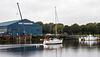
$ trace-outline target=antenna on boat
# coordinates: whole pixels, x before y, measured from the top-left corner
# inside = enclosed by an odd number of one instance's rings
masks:
[[[23,26],[24,30],[23,29],[23,33],[25,33],[25,29],[22,16],[21,11],[19,5],[19,3],[17,3],[18,8],[20,16]]]

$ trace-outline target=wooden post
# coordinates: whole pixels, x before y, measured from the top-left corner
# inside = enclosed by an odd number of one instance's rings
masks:
[[[30,36],[30,44],[32,44],[32,40],[31,42],[32,36]]]
[[[26,35],[24,40],[25,42],[26,45]]]

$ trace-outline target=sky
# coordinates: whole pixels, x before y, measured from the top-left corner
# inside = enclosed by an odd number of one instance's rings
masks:
[[[20,17],[17,5],[17,1],[19,3],[23,18],[24,19],[28,19],[35,22],[40,21],[42,21],[45,25],[45,23],[49,23],[51,22],[55,23],[55,6],[56,6],[58,18],[59,19],[59,23],[63,23],[65,25],[71,25],[76,23],[80,25],[86,24],[89,23],[95,23],[93,22],[99,23],[100,21],[100,0],[0,0],[0,22],[10,21],[15,20],[20,20]]]

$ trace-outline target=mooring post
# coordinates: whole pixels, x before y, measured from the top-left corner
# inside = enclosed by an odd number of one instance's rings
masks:
[[[31,42],[32,36],[30,36],[30,44],[32,44],[32,40]]]
[[[26,45],[26,35],[24,40],[25,42]]]

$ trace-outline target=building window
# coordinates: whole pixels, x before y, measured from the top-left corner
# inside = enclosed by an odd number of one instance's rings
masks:
[[[11,32],[11,28],[9,28],[8,31]]]
[[[41,29],[37,29],[37,32],[41,31],[39,30]]]

